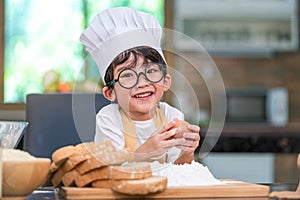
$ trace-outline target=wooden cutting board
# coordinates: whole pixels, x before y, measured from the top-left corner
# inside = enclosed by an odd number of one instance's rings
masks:
[[[169,187],[162,192],[145,196],[142,196],[142,198],[167,199],[175,199],[198,198],[217,198],[224,197],[222,198],[235,197],[268,197],[270,192],[269,186],[255,184],[238,181],[231,180],[227,180],[226,184],[222,185],[208,186],[186,187]],[[58,191],[59,195],[62,199],[73,200],[85,200],[108,199],[120,199],[137,198],[141,198],[141,196],[130,196],[114,192],[110,189],[98,188],[89,188],[67,187],[63,187]]]

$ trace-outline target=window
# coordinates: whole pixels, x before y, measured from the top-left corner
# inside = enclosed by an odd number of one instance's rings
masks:
[[[82,31],[90,22],[96,14],[105,8],[119,6],[126,6],[152,13],[160,22],[162,26],[164,22],[164,0],[143,1],[139,0],[49,0],[45,1],[35,0],[4,0],[4,3],[0,3],[0,13],[4,13],[4,21],[0,21],[0,42],[5,44],[0,56],[0,62],[5,66],[0,70],[1,84],[0,97],[1,103],[11,104],[12,103],[24,103],[28,93],[37,93],[63,91],[71,91],[75,83],[80,85],[83,91],[88,91],[89,86],[95,88],[99,81],[99,76],[97,68],[93,61],[85,62],[86,53],[79,41],[79,37]]]

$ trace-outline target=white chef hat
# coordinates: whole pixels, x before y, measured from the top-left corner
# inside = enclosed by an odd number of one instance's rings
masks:
[[[96,16],[91,23],[83,32],[80,37],[80,40],[86,48],[86,49],[91,55],[97,64],[103,81],[107,69],[116,56],[117,56],[124,51],[135,47],[144,46],[152,47],[158,51],[164,60],[165,59],[162,51],[160,45],[162,33],[162,29],[159,23],[152,15],[126,7],[118,7],[114,8],[110,8],[103,11]]]

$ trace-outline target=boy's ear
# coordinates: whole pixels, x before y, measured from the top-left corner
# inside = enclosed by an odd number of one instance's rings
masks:
[[[164,79],[164,91],[167,91],[171,86],[172,79],[170,75],[171,74],[166,74],[165,78]]]
[[[115,101],[116,98],[114,90],[111,88],[106,86],[104,87],[103,87],[102,91],[105,98],[112,102]]]

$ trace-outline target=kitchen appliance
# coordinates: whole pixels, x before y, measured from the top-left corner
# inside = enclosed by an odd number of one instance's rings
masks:
[[[288,89],[281,87],[262,88],[254,87],[247,87],[243,88],[235,88],[227,89],[226,92],[227,107],[226,116],[226,123],[255,123],[268,124],[274,126],[285,126],[288,122]]]

